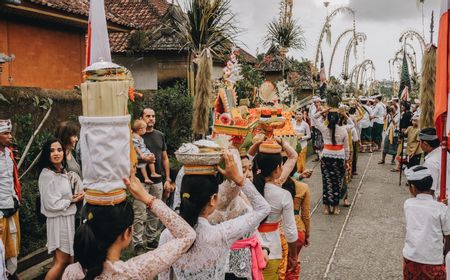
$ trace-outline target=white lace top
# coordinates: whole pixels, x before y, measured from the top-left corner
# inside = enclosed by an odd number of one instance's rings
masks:
[[[346,127],[336,126],[335,135],[336,145],[343,145],[343,148],[339,150],[335,150],[327,149],[325,145],[322,152],[322,157],[334,158],[341,159],[348,159],[350,152],[348,140],[348,132]],[[326,145],[333,145],[332,140],[332,134],[331,130],[326,126],[320,117],[320,113],[315,114],[316,122],[316,128],[319,129],[322,134],[324,143]],[[353,121],[352,124],[353,126]]]
[[[171,233],[173,238],[153,251],[148,252],[139,256],[132,258],[125,262],[121,261],[111,262],[107,260],[104,264],[104,269],[102,274],[94,279],[98,280],[107,280],[112,279],[116,280],[141,279],[152,279],[161,272],[169,268],[171,264],[175,261],[187,251],[194,241],[196,237],[195,231],[186,223],[184,219],[179,216],[169,208],[166,204],[159,200],[155,200],[152,206],[151,210],[161,221],[167,227],[166,231]],[[64,272],[62,280],[82,280],[85,276],[82,268],[79,262],[68,266]]]
[[[199,279],[206,280],[224,279],[228,268],[228,264],[230,249],[234,242],[246,235],[254,232],[259,224],[270,212],[270,206],[258,192],[250,180],[246,180],[245,184],[242,190],[251,203],[253,210],[239,217],[214,225],[213,225],[206,219],[199,216],[198,223],[195,228],[197,234],[197,238],[188,252],[172,265],[177,280],[195,280]],[[174,238],[169,231],[164,230],[160,238],[160,247]],[[170,270],[168,269],[159,274],[158,280],[170,280]]]

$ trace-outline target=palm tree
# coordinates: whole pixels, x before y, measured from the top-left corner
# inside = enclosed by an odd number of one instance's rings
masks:
[[[238,29],[234,24],[234,16],[230,8],[230,0],[187,0],[185,12],[180,9],[175,9],[173,16],[177,31],[179,35],[186,43],[185,47],[189,50],[189,62],[190,68],[195,70],[190,72],[190,83],[191,93],[193,87],[194,101],[193,128],[194,133],[200,134],[204,134],[208,131],[209,113],[209,102],[212,91],[212,83],[211,79],[212,69],[212,55],[221,56],[231,45],[238,33]]]
[[[291,49],[304,50],[306,46],[306,42],[303,29],[297,22],[297,21],[290,18],[283,22],[275,19],[267,25],[267,33],[265,37],[264,45],[267,47],[273,46],[277,46],[281,49]]]
[[[290,48],[291,49],[304,50],[306,46],[306,42],[303,29],[301,27],[297,22],[290,17],[289,17],[278,20],[274,20],[267,25],[267,33],[265,37],[264,45],[267,47],[276,47],[282,56],[283,61],[282,72],[282,78],[285,79],[285,65],[286,55]]]

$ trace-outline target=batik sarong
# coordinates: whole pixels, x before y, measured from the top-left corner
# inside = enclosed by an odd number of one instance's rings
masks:
[[[288,257],[288,244],[283,234],[280,235],[282,247],[282,259],[280,263],[279,274],[279,280],[298,280],[299,278],[300,273],[301,269],[300,264],[300,259],[297,260],[297,264],[295,270],[293,271],[287,271]],[[300,252],[305,243],[306,237],[305,232],[303,231],[298,231],[298,235],[297,246],[298,252]]]
[[[403,280],[422,280],[426,279],[441,280],[446,280],[446,272],[444,264],[438,265],[433,265],[417,263],[404,258],[403,267]]]
[[[323,186],[323,204],[333,206],[337,206],[339,203],[342,188],[344,180],[345,168],[345,159],[334,158],[324,157],[321,160],[321,166]]]
[[[314,151],[321,151],[323,148],[324,143],[323,142],[323,137],[321,131],[314,127],[312,128],[313,134],[313,145]]]

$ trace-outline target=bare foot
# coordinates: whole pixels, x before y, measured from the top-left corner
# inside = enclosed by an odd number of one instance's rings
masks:
[[[144,181],[146,184],[153,184],[154,182],[148,178],[145,178]]]
[[[340,213],[340,209],[336,207],[334,207],[333,212],[334,215],[339,215]]]
[[[152,173],[151,176],[151,177],[156,178],[158,178],[163,177],[161,175],[156,173]]]
[[[344,207],[350,207],[351,205],[351,203],[347,200],[349,199],[344,199]]]
[[[330,213],[330,207],[326,205],[324,208],[324,213],[323,211],[324,215],[329,215]]]

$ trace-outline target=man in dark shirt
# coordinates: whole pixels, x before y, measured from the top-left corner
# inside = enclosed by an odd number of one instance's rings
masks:
[[[164,185],[162,177],[150,177],[154,184],[144,184],[145,189],[156,198],[161,199],[164,189],[172,192],[172,185],[171,185],[169,160],[167,152],[167,148],[164,134],[154,128],[156,121],[155,113],[153,109],[147,108],[141,112],[141,119],[147,123],[147,131],[142,137],[144,140],[146,147],[154,154],[150,161],[155,163],[155,171],[159,174],[165,174]],[[156,239],[158,231],[159,221],[155,215],[145,207],[146,205],[138,201],[134,201],[133,206],[135,214],[133,237],[133,242],[136,253],[141,253],[150,249],[156,248],[158,244]],[[143,177],[139,169],[137,170],[137,177],[144,183]],[[149,166],[147,165],[147,174],[150,174]]]
[[[400,123],[400,130],[403,131],[407,129],[408,127],[412,125],[412,117],[413,115],[410,109],[411,109],[410,103],[406,102],[405,101],[402,105],[402,113]]]

